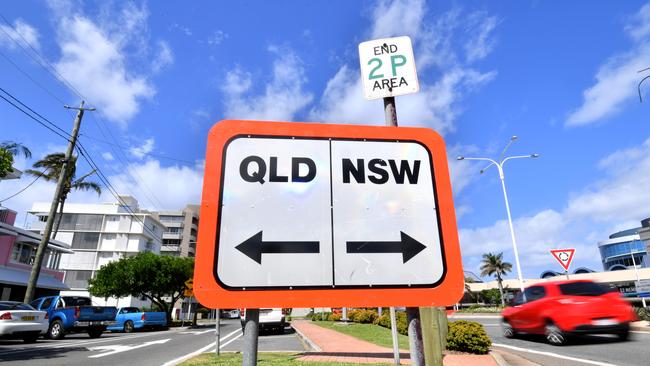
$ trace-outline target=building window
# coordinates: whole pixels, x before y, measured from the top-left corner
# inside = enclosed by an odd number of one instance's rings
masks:
[[[71,288],[84,289],[88,287],[88,281],[92,276],[92,271],[86,270],[72,270],[66,271],[65,280],[65,284]]]
[[[103,217],[102,215],[84,214],[70,214],[64,213],[61,219],[60,230],[78,230],[80,231],[85,230],[100,231]]]
[[[163,239],[163,245],[179,245],[181,244],[181,240],[179,239]]]
[[[82,233],[75,233],[73,237],[72,246],[73,249],[97,249],[99,241],[99,233],[86,232]]]
[[[181,229],[177,227],[169,227],[171,228],[166,228],[165,234],[166,233],[176,234],[181,232]]]
[[[36,252],[36,248],[30,245],[22,243],[15,243],[12,252],[11,258],[13,262],[25,264],[29,265],[33,264],[35,258]]]
[[[173,223],[182,222],[184,221],[184,217],[182,216],[175,216],[165,215],[161,215],[160,217],[160,221],[163,222],[169,222]]]

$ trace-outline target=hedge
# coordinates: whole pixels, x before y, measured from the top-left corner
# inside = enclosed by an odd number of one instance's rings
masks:
[[[461,320],[449,323],[449,330],[447,338],[447,349],[450,350],[466,352],[477,354],[487,354],[491,345],[491,341],[481,324],[476,322]]]

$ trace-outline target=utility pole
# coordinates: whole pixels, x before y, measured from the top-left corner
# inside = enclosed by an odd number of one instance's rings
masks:
[[[43,234],[42,238],[39,244],[31,271],[24,299],[24,303],[30,303],[34,296],[41,267],[45,252],[50,239],[57,209],[61,198],[73,152],[76,144],[82,118],[85,110],[94,111],[96,108],[84,108],[84,101],[81,101],[80,107],[75,107],[63,106],[68,109],[77,109],[78,112],[74,122],[73,129],[66,151],[64,161],[58,180],[55,192]]]

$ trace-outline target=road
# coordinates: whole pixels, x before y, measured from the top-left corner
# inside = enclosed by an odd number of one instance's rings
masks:
[[[138,332],[129,334],[115,333],[105,333],[100,339],[91,339],[85,334],[69,334],[62,340],[56,341],[39,339],[39,343],[27,345],[20,341],[0,340],[0,361],[3,366],[8,365],[52,366],[57,365],[126,365],[130,364],[141,365],[169,365],[173,361],[198,351],[208,352],[214,350],[215,332],[214,325],[194,329],[188,328],[175,328],[165,331]],[[304,351],[304,347],[291,328],[286,328],[284,335],[261,334],[259,338],[259,351]],[[221,351],[242,351],[243,338],[239,320],[223,320],[221,326]]]
[[[517,354],[540,365],[559,366],[609,365],[628,366],[646,366],[650,364],[650,332],[633,332],[629,341],[622,342],[611,336],[603,335],[583,337],[574,339],[567,345],[558,347],[547,344],[543,337],[529,336],[520,336],[514,339],[508,339],[502,336],[501,329],[498,316],[479,317],[459,314],[452,316],[451,320],[464,319],[480,322],[492,340],[494,348]]]

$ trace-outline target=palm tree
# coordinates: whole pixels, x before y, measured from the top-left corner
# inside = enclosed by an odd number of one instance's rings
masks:
[[[19,155],[19,154],[24,156],[26,158],[31,158],[32,155],[30,150],[25,146],[19,143],[18,143],[11,141],[5,141],[1,143],[0,144],[0,149],[3,149],[7,151],[13,156]]]
[[[489,253],[483,254],[482,259],[480,270],[481,270],[481,276],[490,276],[494,275],[497,281],[502,305],[505,306],[505,300],[503,290],[502,281],[503,281],[502,277],[512,270],[512,264],[508,262],[503,262],[503,252],[497,254]]]
[[[0,159],[2,159],[2,163],[0,167],[0,179],[5,177],[15,169],[12,167],[15,155],[22,155],[26,158],[31,158],[31,152],[28,148],[21,144],[11,141],[4,141],[0,143]]]
[[[64,205],[68,195],[73,190],[90,191],[94,191],[101,196],[101,185],[95,182],[84,180],[96,172],[94,170],[76,180],[76,167],[77,157],[73,155],[70,162],[67,166],[62,194],[59,202],[57,220],[54,228],[52,237],[56,237],[62,217]],[[39,177],[51,182],[57,182],[62,171],[66,156],[62,153],[54,153],[46,156],[42,159],[34,163],[32,167],[42,169],[42,171],[29,169],[25,173]]]

